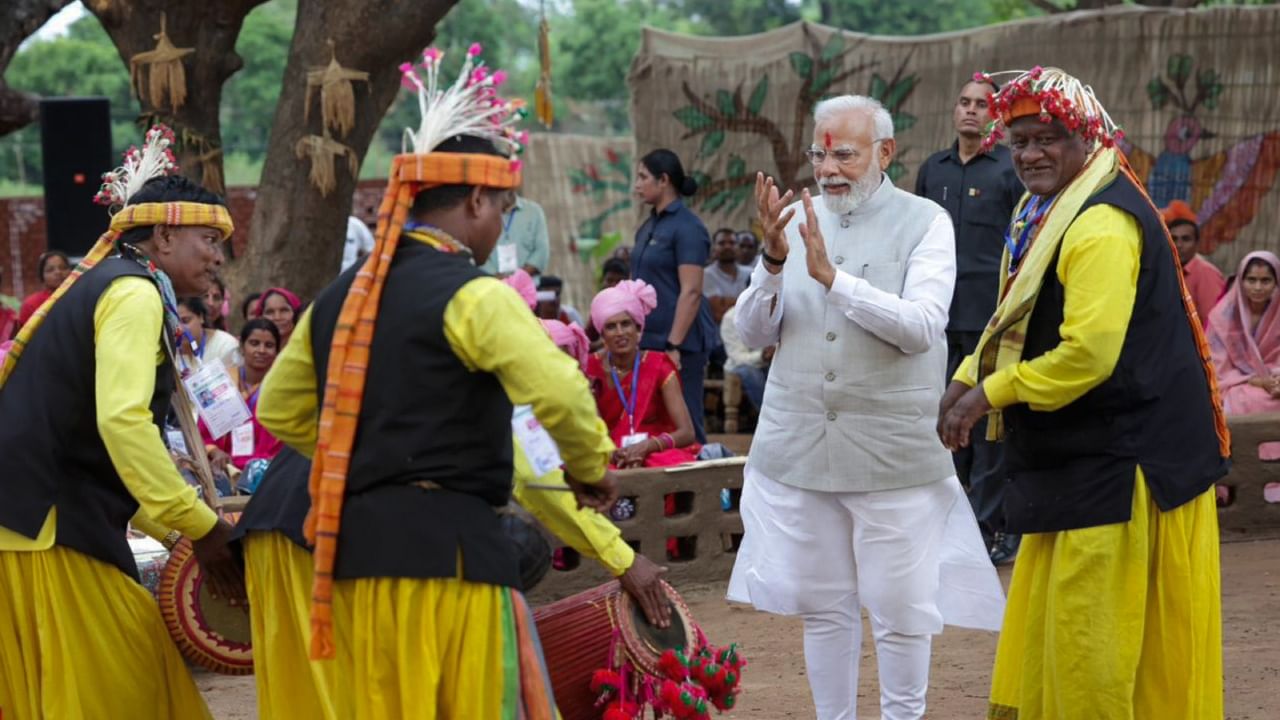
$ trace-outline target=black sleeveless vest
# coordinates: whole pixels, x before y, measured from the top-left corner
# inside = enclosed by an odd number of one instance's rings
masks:
[[[457,559],[462,558],[464,579],[519,588],[518,558],[493,509],[509,501],[513,471],[511,425],[512,406],[496,375],[468,370],[450,346],[444,332],[444,311],[458,290],[469,281],[484,276],[464,255],[445,253],[406,238],[397,251],[383,289],[358,426],[349,469],[335,573],[337,578],[382,577],[453,577],[458,574]],[[319,295],[312,310],[311,340],[319,391],[322,395],[330,347],[343,301],[356,275],[350,270]],[[444,489],[427,490],[412,484],[419,481],[433,482]]]
[[[36,537],[51,507],[57,506],[56,543],[111,564],[137,579],[137,570],[126,537],[127,525],[139,506],[124,485],[107,452],[96,425],[94,312],[100,297],[115,280],[127,276],[150,277],[135,261],[111,257],[86,273],[54,304],[0,393],[0,525],[31,538]],[[161,427],[175,380],[170,362],[156,366],[156,384],[150,406],[157,428]],[[156,350],[164,345],[160,336]]]
[[[1022,403],[1005,409],[1007,490],[1005,496],[1006,529],[1012,533],[1049,532],[1125,522],[1130,518],[1135,469],[1141,466],[1153,498],[1161,510],[1169,511],[1202,494],[1229,471],[1229,459],[1221,455],[1215,430],[1211,392],[1193,332],[1182,304],[1179,267],[1162,222],[1140,190],[1124,175],[1086,202],[1081,212],[1095,205],[1108,204],[1133,216],[1141,226],[1142,238],[1137,290],[1132,314],[1116,368],[1107,380],[1061,410],[1037,413]],[[1048,270],[1029,323],[1023,356],[1026,361],[1048,352],[1060,343],[1059,327],[1063,320],[1064,289],[1056,276],[1057,256]]]

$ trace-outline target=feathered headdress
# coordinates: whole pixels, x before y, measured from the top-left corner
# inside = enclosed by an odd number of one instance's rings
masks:
[[[1113,147],[1123,136],[1123,130],[1111,118],[1090,87],[1059,68],[1037,66],[1027,71],[1007,71],[995,73],[976,72],[973,77],[974,82],[994,84],[994,78],[1007,75],[1017,76],[1003,85],[999,92],[989,95],[987,108],[993,120],[988,125],[983,147],[989,149],[1005,136],[1005,131],[1012,120],[1036,114],[1045,124],[1059,119],[1071,132],[1078,132],[1094,146]]]
[[[120,167],[103,174],[101,188],[94,198],[94,202],[108,207],[112,214],[120,210],[135,193],[149,180],[176,172],[178,167],[171,147],[174,141],[174,134],[170,128],[162,124],[156,124],[146,132],[142,148],[131,146],[125,153],[123,163]]]
[[[420,155],[429,153],[449,138],[464,135],[487,139],[508,157],[520,154],[528,141],[528,132],[516,131],[515,125],[528,114],[522,100],[504,100],[496,93],[507,77],[502,70],[490,73],[480,58],[481,44],[473,43],[468,50],[460,74],[452,85],[442,88],[439,82],[439,73],[444,53],[436,48],[427,48],[423,54],[423,62],[417,67],[409,63],[401,65],[404,86],[417,92],[421,121],[417,130],[405,128],[405,151]]]

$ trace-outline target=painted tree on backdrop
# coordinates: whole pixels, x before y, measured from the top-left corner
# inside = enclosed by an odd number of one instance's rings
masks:
[[[697,156],[701,169],[692,172],[701,187],[697,199],[705,212],[736,211],[750,196],[754,181],[754,169],[749,173],[745,159],[733,152],[723,159],[719,153],[730,132],[760,136],[770,147],[773,167],[767,170],[785,187],[800,188],[813,184],[812,174],[802,152],[810,144],[811,114],[816,102],[846,90],[851,78],[878,65],[874,60],[846,66],[846,41],[842,34],[834,32],[824,45],[811,37],[811,52],[794,51],[789,56],[790,69],[800,81],[793,104],[782,106],[792,114],[790,138],[784,133],[779,119],[762,114],[771,89],[769,74],[761,75],[747,95],[744,83],[731,90],[723,87],[700,95],[685,80],[681,89],[688,104],[674,111],[675,118],[687,128],[682,140],[702,138]],[[873,71],[864,93],[881,101],[894,117],[895,135],[913,127],[917,119],[902,109],[920,80],[916,74],[906,74],[910,55],[889,79]],[[887,171],[891,179],[899,178],[907,169],[896,160]]]
[[[38,98],[32,94],[8,87],[4,78],[4,72],[24,40],[33,34],[64,6],[70,4],[71,0],[9,0],[5,12],[0,14],[0,137],[36,121],[38,111]]]
[[[415,58],[434,38],[437,25],[458,0],[421,0],[410,4],[388,0],[299,0],[297,18],[253,213],[247,253],[231,263],[226,273],[234,288],[266,287],[286,277],[300,296],[311,297],[333,279],[342,250],[346,224],[357,179],[354,170],[363,159],[386,112],[401,88],[400,64]],[[366,77],[339,93],[350,102],[350,120],[331,127],[328,114],[314,98],[317,75],[335,60],[345,69]],[[324,191],[315,181],[316,163],[333,162]]]

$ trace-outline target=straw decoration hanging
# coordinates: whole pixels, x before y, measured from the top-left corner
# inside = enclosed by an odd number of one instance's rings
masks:
[[[336,164],[339,158],[343,156],[347,158],[349,170],[353,177],[358,173],[358,157],[353,149],[329,137],[326,127],[323,136],[309,135],[302,138],[295,146],[296,157],[300,159],[309,158],[311,163],[309,178],[312,185],[324,196],[328,196],[336,187]]]
[[[319,88],[322,113],[322,122],[327,129],[331,129],[339,136],[346,136],[355,125],[355,104],[353,82],[368,83],[369,73],[342,67],[336,59],[336,52],[333,41],[329,39],[328,43],[331,53],[331,60],[327,66],[312,68],[307,75],[307,89],[305,101],[304,120],[308,120],[314,89]]]
[[[554,111],[551,96],[551,55],[549,34],[551,30],[545,16],[545,4],[542,9],[542,16],[539,24],[538,43],[540,62],[540,75],[535,88],[535,113],[540,122],[547,128],[551,128],[554,118]]]
[[[177,48],[170,40],[166,30],[166,15],[161,13],[161,31],[156,35],[157,45],[153,50],[138,53],[130,58],[131,83],[138,98],[151,107],[161,108],[167,97],[171,111],[176,112],[185,102],[187,91],[183,58],[194,53],[195,48]],[[147,83],[143,82],[143,67],[148,69]]]

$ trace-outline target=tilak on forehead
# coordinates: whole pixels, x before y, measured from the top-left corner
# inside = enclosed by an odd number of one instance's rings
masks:
[[[832,145],[832,137],[830,131],[824,133],[824,144],[826,149],[831,149]]]

